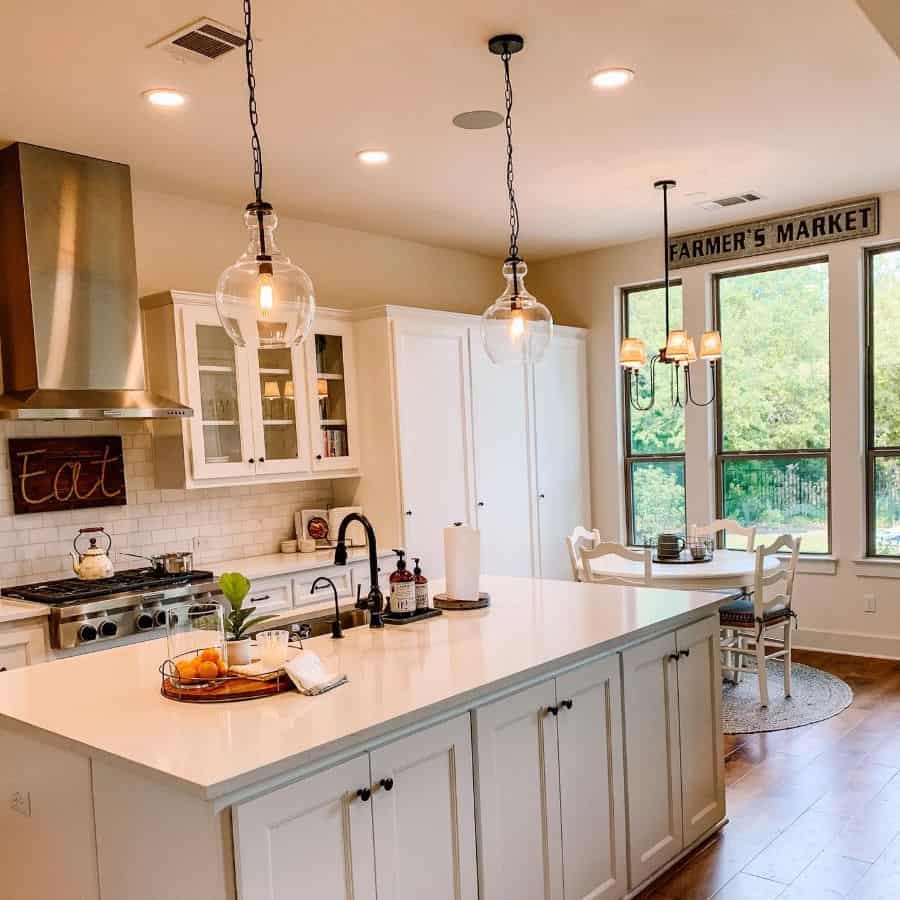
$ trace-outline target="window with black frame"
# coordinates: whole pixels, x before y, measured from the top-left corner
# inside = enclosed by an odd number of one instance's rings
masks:
[[[802,553],[828,553],[830,549],[830,378],[829,355],[829,282],[827,258],[716,275],[714,285],[717,322],[726,351],[718,369],[719,384],[717,418],[718,457],[717,486],[719,515],[757,528],[757,545],[768,543],[782,532],[802,537]]]
[[[659,378],[655,385],[656,401],[652,408],[645,411],[634,410],[624,395],[624,430],[627,539],[630,545],[646,545],[662,531],[685,532],[685,504],[684,409],[673,407],[670,396],[670,378]],[[666,344],[664,288],[660,283],[625,289],[622,295],[623,334],[643,340],[651,354]],[[680,328],[682,319],[682,288],[680,282],[670,282],[671,328]],[[648,405],[651,384],[642,372],[638,384],[639,405]]]
[[[867,289],[866,293],[867,329],[867,554],[871,556],[900,557],[900,403],[900,340],[900,244],[872,250],[867,253]]]

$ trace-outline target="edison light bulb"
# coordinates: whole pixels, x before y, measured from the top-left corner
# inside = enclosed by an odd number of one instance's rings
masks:
[[[239,346],[249,345],[264,348],[278,348],[296,346],[310,333],[315,313],[314,285],[308,275],[278,249],[275,239],[277,217],[269,203],[252,203],[245,210],[244,220],[250,236],[250,243],[243,255],[219,277],[216,294],[216,305],[221,323],[233,342]]]
[[[274,290],[274,279],[272,274],[268,273],[260,272],[258,279],[258,301],[259,311],[267,317],[273,308],[274,302],[273,292]]]
[[[503,275],[507,282],[506,289],[493,305],[483,313],[481,327],[483,344],[489,357],[494,364],[537,363],[542,357],[552,337],[553,321],[549,309],[529,293],[523,281],[528,269],[524,261],[507,259],[503,267]]]

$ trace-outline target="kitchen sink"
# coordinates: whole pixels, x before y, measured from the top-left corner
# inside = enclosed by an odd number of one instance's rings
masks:
[[[283,624],[268,626],[264,623],[256,631],[265,630],[269,627],[280,628],[296,628],[306,626],[309,630],[304,629],[303,637],[315,637],[331,634],[331,628],[334,617],[333,611],[317,611],[304,615],[299,612],[297,618]],[[340,622],[343,630],[369,625],[369,612],[351,607],[340,610]]]

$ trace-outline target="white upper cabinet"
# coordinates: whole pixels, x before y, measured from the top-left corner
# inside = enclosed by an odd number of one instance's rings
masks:
[[[475,454],[476,520],[482,538],[482,573],[487,574],[529,576],[533,574],[533,558],[536,542],[534,532],[534,506],[531,498],[528,417],[527,369],[523,366],[505,367],[492,365],[484,349],[479,328],[473,326],[470,330],[470,347],[472,382],[472,415]]]
[[[590,528],[590,495],[586,344],[584,334],[557,328],[544,358],[533,369],[534,395],[535,472],[540,545],[539,574],[545,578],[570,579],[572,570],[564,540],[578,524]]]
[[[442,577],[444,561],[443,529],[454,522],[473,522],[472,475],[472,455],[468,347],[468,330],[465,325],[399,320],[394,323],[402,505],[405,522],[405,545],[410,557],[422,557],[430,576]]]
[[[354,409],[355,395],[352,328],[348,322],[339,321],[320,313],[314,322],[312,334],[306,339],[307,383],[311,387],[309,399],[309,417],[314,471],[327,471],[358,468],[359,462],[358,436],[355,429]]]
[[[143,329],[149,386],[163,395],[178,397],[195,411],[193,418],[153,423],[157,479],[161,487],[197,487],[359,474],[358,442],[353,416],[355,381],[351,326],[339,313],[320,310],[311,335],[298,347],[278,349],[234,346],[219,322],[213,296],[175,292],[143,298]]]

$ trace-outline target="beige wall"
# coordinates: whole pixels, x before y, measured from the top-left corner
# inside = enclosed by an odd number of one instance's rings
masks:
[[[797,591],[802,644],[900,656],[900,580],[900,562],[856,564],[864,552],[864,452],[862,271],[864,247],[900,240],[900,191],[882,195],[881,233],[877,238],[832,244],[809,251],[770,255],[745,261],[745,266],[828,254],[830,266],[830,315],[832,392],[832,543],[835,562],[805,563]],[[619,333],[619,288],[662,278],[662,241],[657,239],[551,260],[532,266],[532,288],[560,316],[590,328],[591,448],[594,523],[604,534],[624,536],[624,496],[619,392],[622,387],[616,362]],[[688,522],[706,522],[714,516],[714,439],[712,411],[691,407],[686,416]],[[680,269],[687,329],[696,336],[711,319],[711,274],[741,267],[734,264]],[[876,594],[877,613],[864,613],[863,593]]]
[[[323,305],[342,308],[359,308],[387,303],[480,314],[503,290],[499,259],[430,246],[410,241],[282,217],[276,235],[282,250],[307,271],[315,283],[317,299]],[[139,289],[141,296],[169,289],[214,292],[218,275],[242,253],[247,243],[242,209],[138,189],[133,193]]]

